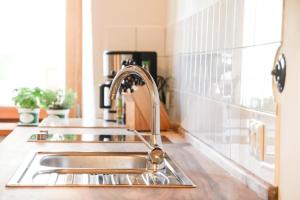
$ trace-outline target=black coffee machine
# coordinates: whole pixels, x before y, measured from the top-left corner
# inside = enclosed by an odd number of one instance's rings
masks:
[[[105,82],[99,86],[100,98],[100,108],[103,109],[103,120],[110,122],[116,122],[116,109],[112,107],[110,100],[108,96],[109,90],[113,79],[117,72],[120,71],[123,66],[134,64],[142,67],[149,71],[155,81],[156,81],[157,77],[157,52],[135,51],[105,51],[103,54],[103,74],[106,78]],[[129,89],[131,88],[126,88]]]

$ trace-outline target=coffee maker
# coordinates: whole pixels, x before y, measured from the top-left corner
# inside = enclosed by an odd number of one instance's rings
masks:
[[[99,106],[103,111],[103,119],[108,122],[116,122],[117,118],[116,114],[117,112],[115,107],[111,103],[108,95],[109,91],[112,81],[115,76],[124,66],[132,64],[138,65],[144,68],[149,71],[155,81],[156,81],[157,77],[157,52],[135,51],[103,51],[103,74],[106,79],[104,83],[100,84],[99,88],[100,98],[100,102]],[[131,91],[129,87],[129,91]]]

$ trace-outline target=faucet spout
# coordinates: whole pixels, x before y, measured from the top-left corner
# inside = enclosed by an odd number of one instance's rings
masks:
[[[123,80],[130,75],[136,75],[143,79],[148,90],[150,94],[152,111],[151,114],[152,115],[151,120],[151,138],[150,145],[152,146],[152,150],[149,157],[155,159],[151,159],[153,163],[158,164],[160,164],[161,160],[163,160],[164,159],[160,157],[164,155],[164,153],[162,149],[162,143],[160,133],[160,103],[158,91],[156,84],[149,72],[142,68],[136,65],[130,65],[125,67],[120,71],[119,71],[113,80],[111,86],[109,96],[111,100],[115,100],[119,87],[120,87]],[[153,151],[153,155],[151,154]],[[158,157],[158,155],[162,155]]]

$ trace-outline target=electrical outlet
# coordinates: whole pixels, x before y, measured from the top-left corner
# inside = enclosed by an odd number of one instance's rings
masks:
[[[264,159],[264,152],[265,130],[265,125],[264,123],[257,120],[251,119],[249,122],[249,138],[250,152],[257,158],[263,161]]]

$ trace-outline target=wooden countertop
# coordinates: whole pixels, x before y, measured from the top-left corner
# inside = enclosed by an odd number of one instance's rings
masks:
[[[164,133],[175,143],[171,144],[165,144],[164,147],[168,154],[197,186],[196,188],[128,188],[80,187],[66,187],[60,188],[42,187],[36,188],[32,187],[28,188],[5,188],[6,184],[29,153],[33,151],[147,151],[146,147],[142,144],[119,144],[75,143],[71,144],[59,143],[33,143],[26,142],[30,135],[39,131],[38,127],[17,127],[0,145],[0,199],[5,200],[7,199],[12,200],[23,199],[38,200],[42,199],[47,200],[62,199],[66,200],[93,199],[110,200],[127,199],[131,199],[148,200],[146,199],[165,200],[188,200],[193,199],[197,200],[201,199],[208,200],[236,200],[249,200],[260,199],[256,194],[238,181],[194,148],[183,139],[180,135],[168,132]],[[108,129],[81,128],[76,130],[79,133],[88,133],[93,134],[108,131]],[[53,129],[49,128],[49,131],[54,131],[64,133],[72,131],[67,128],[59,128]]]
[[[94,120],[88,119],[77,118],[61,119],[51,119],[45,118],[39,125],[39,127],[44,128],[54,127],[59,128],[124,128],[124,125],[119,125],[113,122],[107,122],[102,119],[92,119]]]
[[[7,135],[13,130],[17,127],[17,123],[11,123],[13,122],[7,123],[8,122],[4,123],[6,122],[0,122],[0,137],[1,135],[4,136],[2,135],[6,136]]]

